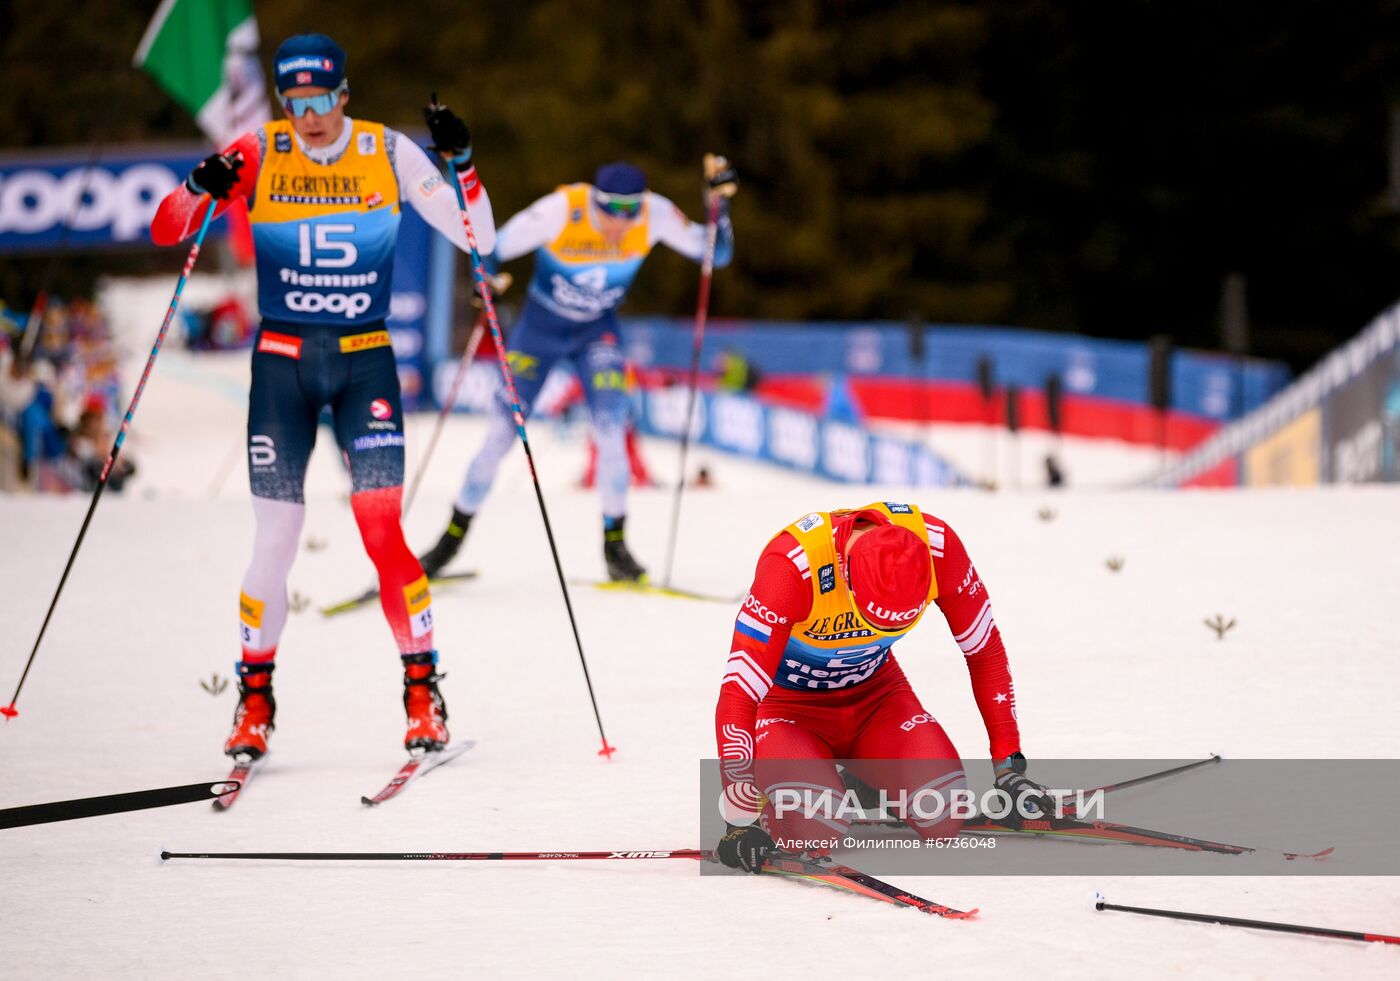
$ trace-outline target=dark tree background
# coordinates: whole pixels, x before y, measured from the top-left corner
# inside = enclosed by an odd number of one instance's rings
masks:
[[[729,153],[744,181],[735,205],[736,265],[716,280],[715,315],[785,318],[878,318],[1010,324],[1136,338],[1164,331],[1187,345],[1217,347],[1221,280],[1232,271],[1247,277],[1252,351],[1305,366],[1400,294],[1400,229],[1388,181],[1388,121],[1400,98],[1400,0],[1338,3],[1286,0],[1276,4],[1150,0],[972,3],[667,0],[636,4],[587,0],[380,3],[283,0],[256,4],[267,63],[281,38],[302,29],[329,32],[348,49],[353,114],[410,127],[433,89],[471,121],[482,172],[502,220],[559,183],[588,178],[600,162],[625,157],[647,169],[653,187],[699,216],[699,160],[706,149]],[[156,2],[9,0],[0,4],[0,130],[14,147],[198,137],[193,121],[129,62]],[[682,314],[693,309],[696,275],[693,265],[661,250],[640,278],[627,309]],[[111,255],[64,258],[59,281],[80,288],[100,271],[171,260]],[[48,264],[42,257],[5,261],[0,286],[11,303],[36,288]]]

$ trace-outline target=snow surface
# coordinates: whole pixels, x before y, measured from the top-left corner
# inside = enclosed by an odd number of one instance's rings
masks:
[[[913,892],[982,912],[975,921],[943,921],[784,879],[700,877],[693,863],[293,864],[158,861],[158,850],[546,850],[695,848],[697,759],[714,755],[712,713],[735,607],[578,589],[572,595],[615,760],[604,763],[522,454],[513,453],[458,565],[482,569],[480,581],[437,592],[435,610],[453,730],[479,746],[377,811],[359,805],[402,760],[399,662],[377,609],[328,620],[313,611],[372,582],[345,497],[347,483],[324,434],[309,477],[305,545],[290,582],[314,607],[289,619],[278,664],[278,725],[266,770],[226,815],[199,804],[0,832],[0,977],[952,977],[1400,977],[1400,949],[1094,912],[1095,888],[1112,901],[1400,933],[1400,885],[1388,878],[891,878]],[[686,496],[677,584],[720,594],[742,593],[763,542],[783,524],[810,510],[911,497],[958,528],[989,585],[1016,679],[1026,752],[1035,757],[1397,757],[1396,716],[1400,512],[1394,490],[1001,493],[851,489],[700,451],[719,486]],[[0,807],[222,778],[220,748],[236,701],[233,686],[212,698],[198,684],[237,659],[235,601],[253,530],[241,453],[247,355],[193,357],[163,352],[127,445],[142,472],[127,494],[104,497],[20,700],[20,717],[0,727]],[[0,497],[0,684],[16,682],[89,502],[74,497]],[[571,576],[602,575],[596,497],[575,487],[583,456],[579,434],[540,424],[531,432],[565,566]],[[965,756],[987,750],[958,649],[935,619],[900,645],[901,664]],[[439,534],[466,459],[483,433],[480,419],[452,419],[406,525],[420,550]],[[672,492],[635,493],[628,537],[654,571],[663,563]],[[674,445],[647,443],[652,468],[667,478],[675,468]],[[410,473],[433,422],[425,415],[409,424]],[[1201,620],[1221,612],[1240,625],[1220,642]],[[1189,776],[1152,792],[1189,793]]]

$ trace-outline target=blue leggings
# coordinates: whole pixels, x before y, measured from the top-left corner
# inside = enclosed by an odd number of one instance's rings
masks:
[[[566,358],[578,373],[590,415],[598,453],[597,480],[604,517],[623,517],[630,476],[625,439],[629,405],[625,377],[625,360],[619,345],[616,318],[611,313],[593,321],[581,323],[559,318],[528,299],[512,336],[508,355],[521,404],[528,413],[552,366]],[[487,437],[471,462],[455,505],[459,510],[474,515],[489,492],[501,461],[518,438],[510,412],[509,397],[503,388],[494,404]]]

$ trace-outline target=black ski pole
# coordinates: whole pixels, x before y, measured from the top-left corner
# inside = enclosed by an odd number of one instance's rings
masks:
[[[720,203],[719,195],[714,195],[709,203],[707,218],[705,247],[702,263],[702,271],[697,301],[691,358],[688,375],[688,391],[686,412],[683,420],[679,454],[679,473],[674,499],[663,586],[670,588],[677,541],[681,506],[686,477],[686,466],[692,421],[697,399],[698,379],[713,271],[717,239],[717,226]]]
[[[1202,766],[1221,761],[1221,756],[1213,753],[1210,757],[1145,775],[1083,791],[1082,794],[1089,794],[1115,791],[1138,785],[1194,769]],[[1067,807],[1065,813],[1072,814],[1075,809]]]
[[[1099,895],[1095,903],[1096,910],[1123,911],[1145,915],[1281,932],[1328,937],[1358,941],[1400,944],[1400,937],[1381,934],[1240,918],[1220,915],[1118,905],[1108,903]]]
[[[610,759],[616,748],[607,741],[567,584],[526,430],[524,413],[506,356],[506,349],[495,309],[490,285],[474,232],[460,178],[454,168],[452,182],[456,192],[464,231],[468,244],[488,326],[492,334],[503,382],[510,400],[513,420],[524,451],[552,557],[583,672],[602,745],[597,754]],[[431,102],[437,106],[436,92]]]
[[[226,781],[212,783],[200,783],[79,799],[53,802],[0,809],[0,829],[64,821],[207,800],[219,797],[238,789],[239,781]]]
[[[89,506],[41,627],[9,705],[0,707],[0,712],[8,720],[17,716],[16,702],[34,660],[100,499],[127,434],[133,417],[179,302],[185,284],[195,264],[216,208],[212,199],[205,198],[208,202],[203,221],[187,257],[165,316],[138,384],[133,395],[100,476]]]

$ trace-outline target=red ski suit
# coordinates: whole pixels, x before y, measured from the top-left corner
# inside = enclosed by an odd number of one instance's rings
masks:
[[[716,709],[716,736],[724,777],[724,806],[732,823],[750,823],[759,811],[778,844],[846,833],[850,822],[829,815],[774,814],[774,793],[830,788],[839,799],[845,787],[833,759],[863,761],[847,766],[856,776],[892,799],[928,789],[946,794],[966,786],[958,754],[941,726],[920,703],[890,649],[898,635],[873,630],[858,615],[843,574],[846,543],[857,523],[896,523],[920,532],[927,542],[935,587],[932,597],[964,655],[975,697],[990,738],[990,755],[996,760],[1020,751],[1014,689],[1000,632],[994,622],[987,591],[956,534],[945,522],[910,505],[879,503],[855,510],[808,515],[773,537],[760,556],[751,588],[738,617]],[[926,838],[955,835],[960,823],[945,817],[923,822],[911,816],[907,822]]]

